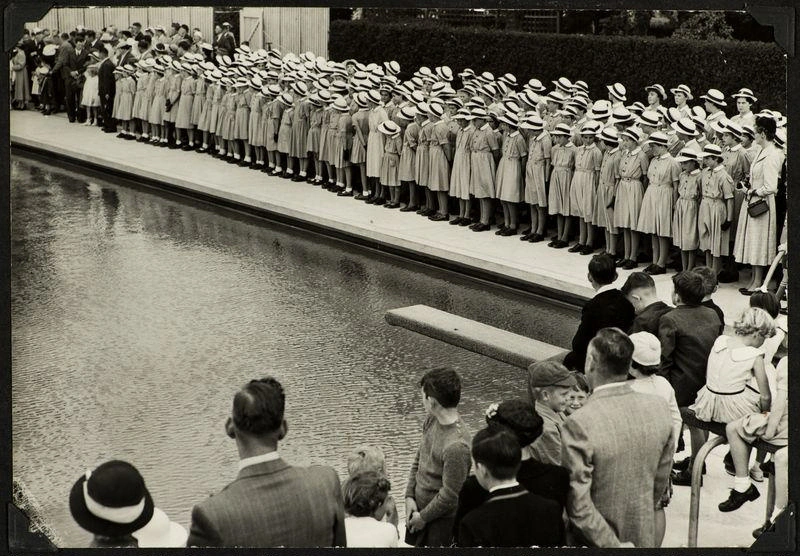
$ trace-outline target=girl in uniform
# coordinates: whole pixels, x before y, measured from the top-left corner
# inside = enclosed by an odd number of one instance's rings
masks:
[[[134,138],[132,120],[133,98],[136,86],[133,75],[134,71],[132,67],[128,66],[123,68],[123,77],[117,82],[116,95],[119,99],[116,118],[121,124],[121,132],[116,136],[123,138],[130,139]]]
[[[331,114],[332,110],[331,103],[332,96],[329,90],[325,90],[326,97],[322,97],[324,102],[321,120],[318,159],[320,163],[320,167],[317,172],[318,176],[318,184],[327,186],[327,182],[323,177],[322,169],[324,168],[326,177],[331,175],[331,170],[328,155],[328,139]]]
[[[195,128],[199,131],[200,120],[203,113],[203,109],[206,101],[206,92],[209,82],[205,75],[200,74],[198,69],[195,80],[194,98],[192,106],[190,123],[192,124],[191,141],[190,146],[196,149]]]
[[[178,148],[179,144],[175,124],[179,110],[181,91],[181,84],[185,75],[181,63],[177,60],[172,60],[172,67],[173,71],[168,78],[167,101],[165,116],[165,125],[167,129],[167,133],[168,141],[171,137],[173,141],[169,148]]]
[[[151,136],[151,143],[154,145],[166,145],[167,141],[166,132],[162,125],[164,117],[163,111],[165,106],[167,81],[165,75],[165,69],[160,65],[155,65],[154,70],[155,80],[151,102],[148,111],[148,120]]]
[[[142,107],[145,100],[145,91],[148,84],[150,73],[147,71],[144,63],[141,61],[136,64],[138,69],[136,74],[137,76],[136,85],[133,99],[132,114],[132,125],[134,129],[136,140],[140,142],[148,140],[143,136],[147,133],[143,127],[147,124],[141,120],[142,111]]]
[[[619,166],[622,154],[619,144],[618,133],[614,127],[606,127],[597,135],[603,155],[599,175],[599,179],[593,216],[593,223],[597,226],[604,229],[606,246],[605,253],[618,260],[624,259],[617,256],[618,229],[614,221],[614,207],[619,178]]]
[[[194,98],[195,82],[192,76],[193,70],[187,63],[181,64],[180,101],[177,107],[178,112],[175,117],[176,141],[176,146],[184,150],[191,150],[194,139],[194,130],[191,121],[192,110]],[[183,137],[188,138],[184,144]]]
[[[459,216],[449,223],[453,225],[461,225],[465,226],[471,223],[469,216],[470,206],[470,194],[469,190],[470,180],[470,145],[475,129],[471,122],[469,109],[461,109],[453,116],[453,120],[459,124],[460,128],[456,135],[455,149],[449,189],[452,196],[459,200]]]
[[[291,170],[289,166],[288,156],[291,148],[291,130],[294,107],[294,99],[291,93],[285,91],[280,95],[279,100],[284,106],[278,131],[276,145],[279,158],[278,166],[286,169],[280,176],[286,178],[291,178]]]
[[[528,148],[525,138],[518,130],[519,120],[515,114],[508,112],[499,118],[504,131],[507,135],[502,147],[502,155],[497,168],[496,185],[496,196],[501,201],[504,217],[504,225],[497,231],[495,235],[510,236],[517,234],[518,219],[517,205],[523,198],[522,190],[528,152]]]
[[[428,177],[428,207],[433,205],[433,195],[435,191],[438,201],[438,212],[432,214],[428,217],[434,221],[449,221],[448,196],[450,176],[450,164],[453,155],[450,147],[448,123],[442,119],[445,109],[442,103],[437,102],[429,104],[429,117],[431,121],[428,145],[429,164]]]
[[[226,158],[227,162],[231,163],[235,162],[235,152],[236,142],[235,130],[236,107],[238,99],[238,94],[237,89],[242,88],[242,82],[230,81],[226,94],[223,99],[223,109],[220,113],[221,120],[219,132],[224,142],[222,156]]]
[[[234,125],[233,143],[235,151],[234,161],[240,165],[245,166],[251,164],[250,153],[250,147],[248,143],[249,133],[249,120],[250,116],[249,109],[252,93],[253,92],[248,79],[244,78],[237,80],[237,89],[235,110]]]
[[[249,106],[248,136],[247,145],[250,147],[246,153],[246,159],[251,159],[251,152],[255,168],[264,166],[264,139],[261,122],[265,98],[261,90],[263,85],[260,77],[256,76],[250,79],[250,86],[252,89]]]
[[[297,174],[293,177],[293,181],[305,181],[307,174],[306,170],[307,156],[307,148],[308,133],[310,125],[310,114],[312,106],[306,97],[308,94],[308,88],[305,83],[301,81],[297,81],[290,86],[296,97],[293,115],[291,144],[290,155],[293,161],[288,166],[293,169],[296,161],[297,167]]]
[[[737,114],[732,117],[731,120],[741,126],[744,124],[755,127],[755,116],[752,111],[752,106],[757,100],[753,93],[753,91],[747,88],[743,88],[731,96],[736,99]]]
[[[357,200],[361,200],[369,190],[366,171],[366,152],[367,138],[369,134],[369,104],[367,100],[365,92],[359,92],[354,94],[354,99],[357,110],[352,116],[353,130],[354,128],[353,145],[351,155],[351,162],[358,168],[362,190],[361,194],[355,197]]]
[[[733,181],[734,185],[747,180],[749,173],[750,161],[745,150],[741,144],[743,130],[740,125],[732,121],[723,121],[720,128],[723,152],[723,161],[726,171]],[[745,196],[742,188],[734,187],[734,210],[730,236],[735,239],[738,221],[738,216]]]
[[[410,122],[403,132],[403,146],[398,173],[398,178],[402,184],[407,184],[409,192],[409,200],[406,206],[400,209],[401,212],[410,212],[418,210],[417,198],[416,171],[416,154],[420,130],[420,124],[426,117],[419,113],[413,104],[410,103],[399,110],[403,118],[410,118]]]
[[[323,102],[317,91],[309,97],[310,108],[309,125],[306,148],[307,152],[306,167],[307,182],[317,186],[321,181],[321,172],[320,163],[318,159],[321,126],[323,111]],[[316,175],[313,179],[309,173],[312,162],[316,171]]]
[[[525,177],[525,202],[530,206],[531,226],[531,232],[522,236],[520,240],[535,243],[544,240],[547,214],[547,198],[546,185],[549,181],[552,168],[551,162],[552,140],[549,132],[544,129],[544,121],[534,113],[532,113],[520,123],[520,128],[527,137],[528,145],[528,152]]]
[[[624,253],[623,260],[617,263],[618,267],[628,270],[639,267],[636,261],[639,245],[639,237],[637,228],[649,165],[647,157],[639,146],[639,135],[635,129],[629,128],[619,133],[624,150],[620,158],[617,191],[614,206],[614,225],[623,230]]]
[[[198,124],[198,130],[202,132],[202,144],[198,152],[209,152],[209,145],[213,142],[216,120],[216,116],[219,108],[219,104],[221,87],[219,83],[220,74],[215,70],[211,70],[206,73],[205,79],[208,83],[205,94],[205,99]]]
[[[490,230],[489,220],[492,212],[492,200],[495,196],[496,163],[500,156],[500,146],[495,135],[488,122],[489,117],[487,111],[483,108],[475,108],[471,114],[476,129],[473,134],[470,146],[470,192],[480,203],[480,221],[470,226],[473,231],[478,232]]]
[[[269,109],[267,115],[267,121],[265,143],[269,164],[268,169],[269,175],[274,176],[282,175],[283,171],[283,167],[278,149],[278,137],[284,110],[286,109],[286,104],[281,99],[281,91],[276,91],[274,97],[269,104]]]
[[[430,168],[429,159],[429,149],[430,131],[432,126],[431,121],[428,117],[429,107],[427,103],[422,102],[417,105],[417,109],[421,120],[417,143],[415,162],[415,182],[420,189],[418,192],[425,192],[426,196],[426,202],[415,212],[423,216],[430,216],[434,211],[432,205],[428,203],[428,173]]]
[[[337,192],[342,179],[340,168],[337,168],[338,160],[337,152],[339,145],[339,133],[338,122],[342,112],[336,106],[336,102],[341,96],[337,95],[331,105],[331,109],[328,124],[328,131],[326,141],[326,152],[325,156],[328,163],[328,182],[323,184],[323,188],[333,192]]]
[[[366,153],[366,173],[370,191],[374,191],[373,196],[366,200],[369,203],[383,204],[383,193],[380,184],[380,169],[384,151],[384,135],[378,131],[378,126],[390,118],[381,103],[381,96],[378,91],[373,89],[367,92],[367,100],[369,101],[370,109],[368,120],[369,133],[367,138]]]
[[[399,207],[400,181],[398,176],[400,157],[403,146],[403,141],[400,127],[390,119],[381,123],[378,128],[379,132],[386,136],[384,143],[384,154],[382,159],[380,180],[381,184],[388,189],[390,198],[385,208],[393,209]]]
[[[570,140],[571,130],[566,124],[557,124],[550,133],[555,143],[551,151],[553,169],[551,175],[550,188],[548,196],[548,211],[550,215],[557,215],[557,235],[547,246],[555,248],[562,248],[567,247],[570,227],[570,186],[575,165],[575,148]]]
[[[688,86],[681,84],[670,90],[674,97],[674,100],[676,107],[681,113],[683,117],[688,117],[692,116],[691,109],[686,102],[693,99],[691,92]]]
[[[732,222],[734,205],[733,181],[728,175],[723,165],[722,148],[712,144],[707,144],[701,154],[705,168],[701,177],[702,199],[699,206],[698,219],[699,246],[706,256],[706,266],[710,267],[717,274],[722,270],[722,257],[728,256],[730,250],[729,239],[729,230]]]
[[[568,252],[577,252],[583,255],[593,254],[594,232],[592,223],[594,219],[594,206],[596,202],[596,193],[603,156],[595,141],[600,125],[592,121],[584,124],[580,131],[582,146],[575,149],[575,171],[570,184],[570,215],[578,217],[579,226],[579,240],[574,246],[570,248]]]
[[[663,132],[654,132],[647,141],[650,145],[654,155],[649,165],[648,172],[648,186],[643,196],[642,205],[637,228],[639,232],[651,235],[653,258],[653,263],[645,269],[646,273],[653,275],[665,274],[672,234],[673,208],[678,195],[678,187],[680,176],[680,166],[668,152],[668,138]]]
[[[334,109],[338,111],[339,115],[337,125],[338,130],[336,143],[335,162],[337,177],[337,185],[338,190],[337,195],[342,196],[353,196],[352,173],[352,164],[350,159],[353,145],[353,124],[349,104],[344,97],[339,97],[334,104]]]
[[[699,152],[689,149],[683,149],[675,160],[680,163],[682,171],[678,188],[678,198],[675,205],[673,220],[673,243],[681,252],[682,270],[692,270],[695,265],[695,253],[699,246],[698,227],[698,213],[701,194],[701,174],[699,156]]]

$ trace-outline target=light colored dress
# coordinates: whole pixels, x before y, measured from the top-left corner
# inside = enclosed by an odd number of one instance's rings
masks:
[[[195,80],[190,75],[182,80],[180,90],[181,96],[179,105],[177,107],[178,112],[175,121],[175,127],[179,129],[191,129],[192,125],[191,121],[193,104],[194,100]]]
[[[155,86],[158,76],[154,73],[148,74],[147,82],[142,102],[140,106],[140,111],[137,117],[144,122],[149,122],[149,116],[150,108],[153,102]]]
[[[207,85],[205,79],[201,78],[196,78],[195,83],[194,96],[192,106],[190,122],[193,126],[198,126],[201,118],[206,100],[206,93]]]
[[[135,89],[134,93],[131,117],[133,119],[141,118],[142,104],[143,104],[145,92],[150,74],[142,72],[139,72],[135,81]]]
[[[148,123],[152,125],[162,125],[164,118],[165,99],[167,85],[168,83],[166,77],[162,76],[156,79],[153,91],[153,95],[148,114]]]
[[[345,152],[352,149],[354,129],[353,131],[352,116],[347,112],[339,112],[337,123],[337,134],[335,143],[336,147],[331,163],[337,168],[343,168],[351,166],[351,164],[349,156],[345,156]],[[344,178],[341,176],[337,176],[341,182]]]
[[[419,133],[417,139],[417,145],[415,161],[415,181],[419,186],[427,187],[428,183],[429,161],[429,143],[432,126],[430,120],[424,120],[420,126]]]
[[[403,134],[403,147],[401,155],[398,173],[398,178],[400,181],[413,182],[416,180],[416,151],[418,143],[420,128],[418,124],[412,121],[406,128]]]
[[[165,121],[174,123],[176,121],[180,106],[180,102],[181,84],[183,79],[179,73],[174,73],[167,78],[168,85],[167,88],[167,97],[171,103],[171,108],[169,112],[165,112],[164,117]]]
[[[678,181],[681,172],[679,164],[668,152],[658,157],[654,157],[650,162],[648,173],[648,186],[643,196],[641,210],[638,221],[637,230],[642,233],[653,234],[662,237],[672,238],[673,203],[674,187]]]
[[[619,170],[619,166],[622,154],[622,150],[618,147],[613,147],[615,148],[604,151],[600,170],[600,174],[594,210],[592,223],[605,229],[610,233],[615,234],[619,232],[614,222],[614,205],[612,202],[615,198],[617,191],[617,185]]]
[[[396,528],[390,523],[379,521],[370,516],[364,517],[360,517],[346,516],[344,523],[348,547],[385,548],[396,548],[398,545],[398,537]]]
[[[218,134],[224,139],[229,141],[236,139],[235,132],[235,124],[236,106],[238,98],[238,93],[234,92],[228,92],[223,99],[222,109],[220,112],[221,121],[219,125]]]
[[[119,97],[119,102],[117,108],[117,112],[116,119],[123,121],[128,121],[132,119],[133,97],[135,90],[135,85],[133,77],[127,76],[118,81],[116,97]]]
[[[751,443],[760,438],[774,445],[783,446],[788,445],[788,436],[789,432],[788,421],[789,406],[788,401],[788,357],[783,357],[776,367],[776,392],[773,401],[773,405],[778,395],[787,401],[774,435],[769,437],[765,436],[768,416],[760,412],[755,412],[742,418],[737,424],[737,430],[744,440]]]
[[[571,212],[570,201],[570,186],[574,169],[576,149],[572,143],[568,142],[567,144],[562,146],[558,145],[553,146],[551,152],[553,168],[551,174],[550,187],[548,195],[548,213],[552,215],[570,216]]]
[[[477,199],[495,197],[496,172],[496,166],[493,155],[493,151],[501,149],[496,136],[487,123],[473,133],[470,149],[470,193]]]
[[[380,183],[385,186],[399,186],[400,182],[398,175],[400,156],[403,146],[403,140],[399,132],[398,134],[386,138],[384,147],[385,151],[383,156],[381,168]]]
[[[523,182],[525,174],[525,160],[528,150],[526,140],[519,131],[514,131],[508,135],[502,146],[502,156],[497,167],[496,188],[496,197],[502,201],[513,203],[519,203],[523,198]]]
[[[680,176],[679,189],[679,196],[676,203],[673,216],[673,244],[683,251],[695,251],[699,246],[698,221],[698,215],[701,192],[701,169],[696,169],[689,173],[683,171]]]
[[[647,175],[649,163],[647,156],[637,147],[630,151],[623,151],[619,165],[619,179],[614,207],[614,221],[616,227],[621,228],[635,230],[637,226],[640,213],[644,190],[643,189],[642,178]]]
[[[197,126],[199,131],[210,131],[209,126],[211,119],[211,115],[213,111],[214,98],[217,91],[218,86],[215,82],[206,87],[205,94],[205,99],[203,103],[203,106]]]
[[[543,208],[548,206],[546,186],[546,167],[551,159],[552,154],[552,140],[550,134],[543,129],[538,136],[529,141],[525,175],[525,203],[532,205],[536,205]]]
[[[752,163],[750,173],[751,189],[767,201],[769,209],[766,213],[756,217],[751,217],[747,211],[748,207],[746,203],[742,204],[739,220],[739,224],[735,238],[734,255],[736,261],[740,263],[765,266],[770,265],[776,254],[777,248],[777,236],[775,195],[778,189],[778,183],[785,155],[782,150],[775,147],[773,143],[769,142]],[[759,197],[752,197],[751,202],[755,201]]]
[[[450,179],[450,165],[445,154],[444,147],[449,144],[449,131],[447,122],[440,120],[431,126],[429,133],[428,150],[429,161],[428,180],[427,186],[430,191],[448,191]]]
[[[249,88],[237,94],[237,98],[235,110],[235,119],[234,139],[247,141],[249,137],[250,103],[253,91]]]
[[[30,92],[28,80],[27,60],[25,51],[19,48],[11,62],[11,69],[13,74],[14,88],[12,101],[26,103],[30,101]]]
[[[293,115],[291,144],[290,149],[290,156],[298,158],[305,158],[307,155],[308,132],[310,127],[310,117],[312,105],[307,99],[302,99],[295,103],[295,109]]]
[[[362,164],[366,163],[366,144],[369,133],[369,110],[365,108],[359,110],[353,114],[352,119],[354,130],[353,145],[351,155],[351,162],[354,164]]]
[[[330,121],[332,110],[331,106],[326,106],[323,110],[321,121],[320,134],[320,138],[318,150],[318,159],[322,162],[328,162],[327,152],[327,148],[329,129]]]
[[[701,178],[702,198],[698,213],[699,248],[704,251],[710,251],[713,257],[727,256],[730,250],[729,241],[729,230],[723,231],[720,226],[727,220],[727,207],[726,200],[733,198],[733,183],[721,164],[712,171],[708,169],[703,170]]]
[[[471,123],[459,130],[456,136],[456,141],[451,174],[449,191],[450,195],[458,199],[465,200],[469,200],[470,166],[470,145],[475,129]]]
[[[723,163],[728,174],[732,178],[734,185],[746,178],[749,174],[751,162],[746,150],[739,143],[733,148],[723,148]],[[730,236],[735,239],[742,202],[743,204],[745,197],[744,191],[734,187],[734,211],[732,223],[730,231]]]
[[[698,419],[705,421],[713,421],[721,423],[729,423],[749,414],[759,412],[760,393],[748,384],[753,373],[753,368],[756,360],[764,357],[764,352],[759,348],[748,346],[731,347],[730,343],[735,339],[729,336],[720,336],[715,342],[710,353],[707,366],[706,383],[699,391],[695,402],[691,407]]]
[[[283,112],[278,133],[277,150],[283,154],[287,154],[290,152],[291,144],[291,130],[294,108],[292,107],[287,107]]]
[[[275,136],[277,135],[281,126],[281,122],[283,118],[283,113],[286,109],[285,105],[276,98],[271,102],[267,121],[265,143],[266,149],[270,151],[278,151],[278,146],[277,141]]]
[[[318,154],[320,141],[321,128],[323,113],[323,108],[312,106],[309,119],[309,128],[307,136],[306,148],[308,152]]]
[[[251,95],[249,107],[248,138],[248,143],[254,147],[264,147],[264,138],[261,132],[261,127],[262,109],[264,105],[264,96],[260,91],[256,91]]]
[[[338,125],[341,112],[332,109],[329,117],[327,138],[326,138],[324,158],[334,167],[339,162],[338,159],[337,152],[339,148],[339,129]]]
[[[592,222],[596,198],[595,179],[599,174],[602,163],[602,151],[594,144],[576,147],[575,156],[575,168],[570,187],[570,215],[579,217],[588,222]]]
[[[91,107],[96,107],[100,106],[99,87],[99,78],[97,74],[92,76],[87,76],[82,93],[81,104],[82,106]]]
[[[368,177],[380,177],[380,169],[384,151],[384,135],[378,131],[378,126],[389,118],[385,108],[381,106],[377,106],[370,111],[368,122],[369,122],[369,132],[366,149],[366,173]]]

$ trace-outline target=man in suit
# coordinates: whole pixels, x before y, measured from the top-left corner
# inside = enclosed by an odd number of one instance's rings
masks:
[[[100,109],[103,131],[107,133],[112,133],[116,132],[115,124],[112,117],[112,108],[114,103],[116,82],[114,75],[115,66],[109,57],[108,50],[101,48],[92,53],[92,58],[99,63],[98,72],[98,86],[101,105]]]
[[[100,48],[104,48],[103,44],[99,38],[94,30],[88,30],[85,32],[86,40],[86,47],[89,52],[96,50]]]
[[[233,56],[236,46],[236,42],[232,32],[231,31],[231,24],[225,21],[222,25],[223,30],[216,42],[216,46],[220,55],[226,55]]]
[[[581,321],[572,341],[572,351],[564,358],[564,363],[568,368],[583,372],[588,344],[600,329],[608,327],[616,327],[628,332],[635,317],[634,307],[622,292],[612,285],[617,279],[616,267],[613,258],[607,254],[601,254],[593,257],[588,266],[588,279],[592,287],[596,292],[595,296],[584,305],[582,312]]]
[[[122,41],[121,41],[117,47],[119,51],[118,58],[116,66],[121,67],[127,64],[134,65],[137,60],[135,56],[132,52],[132,48],[138,45],[134,39],[129,37]]]
[[[586,378],[594,390],[586,404],[567,419],[562,430],[563,462],[570,472],[570,490],[567,503],[567,511],[571,527],[579,542],[602,548],[631,547],[658,547],[655,535],[655,507],[667,489],[675,443],[673,426],[667,403],[658,396],[636,392],[627,383],[634,343],[618,328],[605,328],[589,344],[586,362]]]
[[[285,462],[278,453],[278,444],[288,431],[284,415],[285,396],[281,384],[272,377],[258,380],[252,380],[234,396],[232,414],[225,423],[226,434],[235,440],[240,457],[238,477],[219,493],[194,507],[188,546],[303,547],[329,547],[346,545],[343,503],[339,479],[335,470],[326,466],[296,467]]]
[[[458,546],[477,547],[560,546],[564,544],[564,524],[562,518],[562,509],[557,502],[531,493],[518,483],[516,476],[521,464],[521,449],[518,439],[512,431],[504,427],[491,427],[479,431],[472,440],[472,456],[475,462],[475,476],[479,484],[489,492],[489,497],[482,505],[466,514],[458,527]]]
[[[65,79],[65,97],[67,113],[70,122],[78,121],[81,122],[85,121],[85,111],[79,110],[84,79],[84,73],[89,62],[89,52],[85,45],[85,35],[82,33],[76,33],[74,39],[74,47],[69,55],[66,66],[69,68],[69,72]]]

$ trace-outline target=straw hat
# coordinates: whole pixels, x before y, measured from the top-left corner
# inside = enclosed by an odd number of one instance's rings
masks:
[[[699,163],[700,159],[700,153],[692,148],[683,148],[679,153],[675,160],[680,163],[690,161],[694,161]]]
[[[695,137],[699,135],[695,122],[691,118],[685,117],[676,122],[672,123],[670,127],[679,133],[684,134],[688,136]]]
[[[389,136],[395,136],[400,133],[400,127],[394,122],[390,120],[387,120],[378,125],[378,130],[379,132]]]
[[[607,89],[610,94],[616,98],[621,101],[627,100],[626,93],[626,88],[620,83],[615,83],[612,85],[608,85]]]
[[[705,95],[701,95],[700,98],[705,100],[719,107],[723,107],[727,106],[725,99],[725,95],[720,91],[716,89],[709,89]]]
[[[685,84],[681,84],[676,87],[671,89],[670,88],[670,92],[674,94],[680,93],[684,95],[687,100],[693,100],[693,96],[692,96],[690,88]]]
[[[738,92],[731,95],[732,98],[743,98],[748,99],[751,103],[755,103],[757,100],[752,90],[748,88],[741,88]]]

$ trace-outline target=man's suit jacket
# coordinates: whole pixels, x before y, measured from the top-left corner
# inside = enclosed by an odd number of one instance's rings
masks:
[[[98,87],[100,96],[103,97],[107,94],[111,96],[115,95],[115,88],[116,82],[113,74],[115,67],[114,63],[108,58],[103,60],[98,69]]]
[[[323,466],[299,467],[289,466],[282,458],[246,467],[240,471],[236,479],[221,491],[193,508],[191,528],[187,546],[298,547],[329,547],[346,545],[343,503],[339,478],[332,468]]]
[[[618,327],[624,332],[628,332],[635,317],[635,311],[632,305],[619,289],[612,289],[597,294],[584,305],[578,330],[572,340],[572,351],[566,356],[564,363],[567,367],[583,371],[585,364],[586,354],[589,343],[601,328],[612,327]]]
[[[458,537],[458,545],[465,547],[505,547],[560,546],[564,545],[564,524],[562,518],[562,508],[557,502],[528,492],[520,485],[497,490],[479,507],[467,514],[460,523]]]
[[[69,41],[63,41],[59,47],[56,56],[56,60],[52,70],[54,74],[59,75],[65,79],[70,77],[70,72],[74,70],[70,66],[70,60],[74,58],[74,47]]]
[[[124,51],[117,62],[117,66],[123,66],[127,64],[133,64],[137,61],[135,56],[133,55],[132,50],[129,49]]]
[[[235,39],[233,35],[230,31],[224,31],[219,38],[216,46],[221,49],[225,49],[228,55],[232,57],[234,53],[236,47],[236,43]]]
[[[563,461],[570,472],[570,489],[566,506],[572,529],[580,541],[594,547],[611,548],[619,546],[621,542],[631,542],[637,547],[655,547],[654,528],[654,508],[667,488],[674,452],[674,432],[668,406],[663,399],[654,395],[639,393],[623,382],[597,391],[590,396],[586,404],[567,419],[562,430]]]

